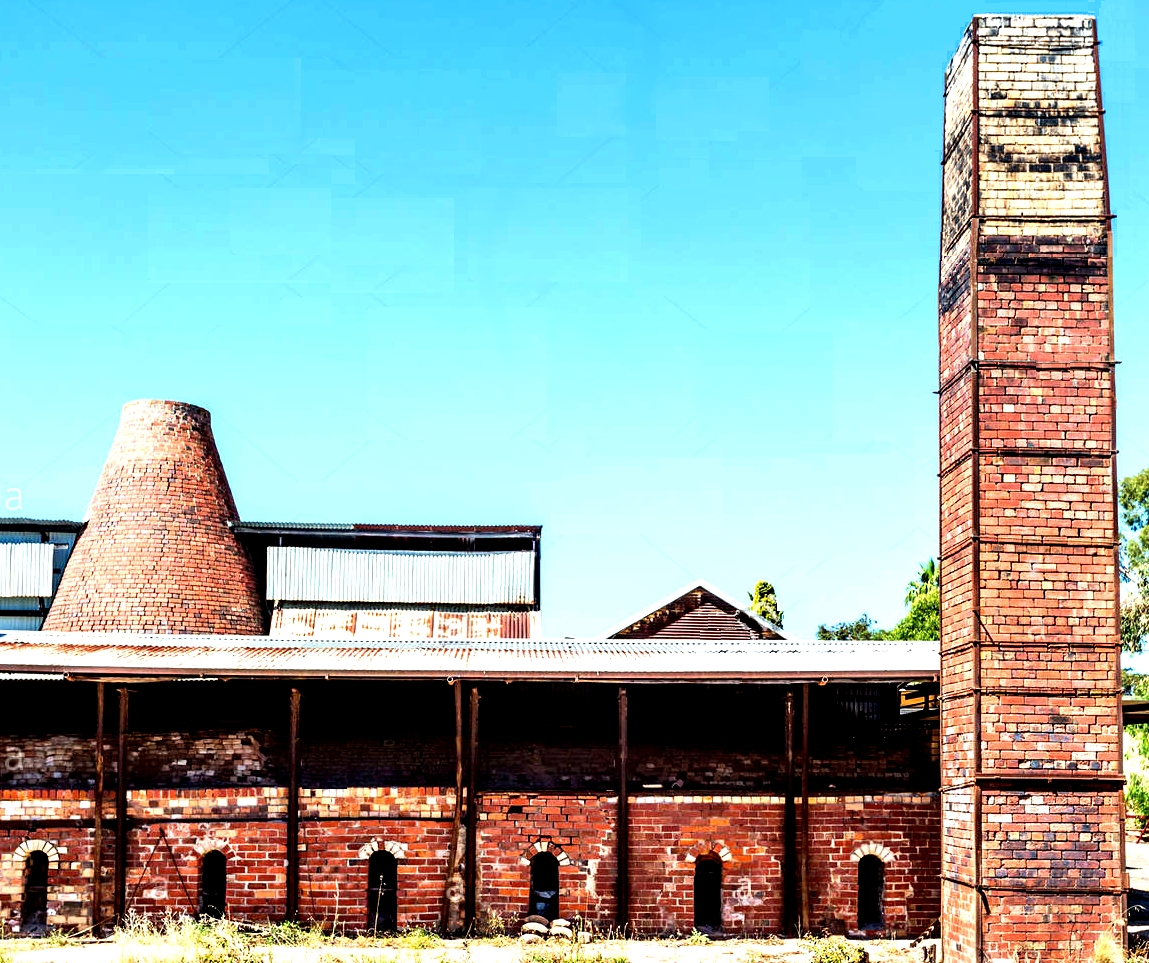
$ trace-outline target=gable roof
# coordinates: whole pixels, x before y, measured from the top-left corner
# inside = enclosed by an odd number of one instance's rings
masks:
[[[723,638],[730,639],[749,638],[783,640],[789,637],[778,626],[760,617],[731,596],[705,581],[694,581],[662,600],[603,633],[601,638],[636,639],[664,637],[675,638]]]

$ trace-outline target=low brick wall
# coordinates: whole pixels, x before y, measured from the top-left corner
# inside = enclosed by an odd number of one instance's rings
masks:
[[[722,920],[728,932],[778,933],[782,922],[783,797],[760,795],[636,795],[631,796],[631,918],[638,933],[689,932],[693,926],[694,872],[698,858],[713,854],[722,862]],[[127,893],[129,909],[150,915],[193,912],[199,907],[200,861],[205,851],[220,850],[227,858],[227,909],[237,919],[276,920],[286,912],[286,791],[280,787],[131,791]],[[305,790],[301,795],[300,856],[300,913],[304,918],[355,929],[367,925],[367,867],[371,852],[385,848],[398,859],[399,925],[435,927],[441,922],[454,804],[454,791],[440,787],[383,787],[371,789]],[[616,921],[617,795],[487,793],[480,794],[478,909],[481,923],[495,916],[512,929],[528,910],[531,856],[545,848],[559,859],[561,915],[584,917],[605,928]],[[939,916],[940,817],[937,794],[897,794],[810,798],[810,902],[814,926],[841,932],[857,927],[857,861],[860,852],[879,854],[885,863],[885,915],[888,928],[916,935]],[[24,863],[17,849],[38,840],[58,854],[49,876],[49,920],[60,927],[86,927],[91,919],[93,812],[90,793],[73,790],[0,790],[0,923],[19,925]],[[107,798],[103,861],[104,914],[111,913],[114,873],[113,801]]]

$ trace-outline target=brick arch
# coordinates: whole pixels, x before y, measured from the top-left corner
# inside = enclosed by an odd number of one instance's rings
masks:
[[[520,864],[525,866],[530,864],[533,857],[541,852],[550,852],[556,859],[560,866],[569,865],[571,861],[570,856],[564,851],[562,847],[546,837],[541,837],[533,842],[520,856]]]
[[[701,857],[716,857],[723,862],[729,862],[733,860],[733,854],[729,848],[722,840],[709,840],[699,842],[690,848],[685,855],[685,862],[694,863]]]
[[[851,860],[858,863],[864,856],[871,855],[877,856],[884,863],[889,863],[895,859],[895,854],[887,847],[881,844],[873,842],[867,842],[854,850],[851,854]]]
[[[31,838],[21,842],[14,851],[14,856],[20,860],[25,860],[32,852],[39,851],[44,852],[48,859],[50,870],[58,869],[59,863],[59,853],[57,847],[51,842],[45,839]]]
[[[358,859],[370,859],[373,853],[382,850],[391,854],[395,859],[400,860],[407,856],[408,844],[392,840],[382,840],[373,839],[358,848]]]
[[[230,840],[224,838],[209,836],[205,836],[197,839],[192,847],[195,853],[201,857],[211,851],[220,851],[226,858],[230,859],[233,855],[233,851],[230,844]]]

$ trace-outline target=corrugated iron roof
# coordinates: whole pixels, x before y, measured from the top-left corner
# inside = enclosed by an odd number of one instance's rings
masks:
[[[758,626],[763,634],[785,639],[787,636],[780,627],[751,611],[748,606],[704,580],[695,580],[628,619],[612,627],[603,633],[603,637],[614,637],[673,604],[686,596],[699,591],[707,593],[724,602],[739,612],[750,622]]]
[[[941,669],[937,642],[861,642],[778,640],[612,640],[608,639],[346,640],[302,640],[288,644],[265,637],[206,635],[149,635],[121,633],[0,632],[0,672],[58,672],[74,678],[109,677],[167,678],[192,676],[251,677],[537,679],[588,681],[791,681],[906,679],[934,677]]]
[[[502,535],[519,535],[537,537],[541,534],[542,526],[504,525],[463,525],[364,523],[308,523],[286,522],[251,522],[238,520],[228,523],[235,532],[282,532],[321,533],[325,532],[340,533],[375,533],[421,535],[451,534]]]
[[[21,530],[25,529],[37,531],[46,530],[56,531],[77,532],[82,528],[84,523],[70,520],[52,519],[40,519],[21,517],[0,516],[0,530]]]

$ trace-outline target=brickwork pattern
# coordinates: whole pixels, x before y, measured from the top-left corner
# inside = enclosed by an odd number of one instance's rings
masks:
[[[175,401],[132,401],[124,406],[118,431],[89,507],[87,526],[78,540],[43,628],[49,631],[101,631],[262,634],[264,619],[252,562],[226,524],[238,515],[214,442],[207,410]]]
[[[189,912],[198,906],[202,854],[217,849],[227,858],[227,911],[234,918],[262,921],[280,919],[286,911],[286,789],[255,788],[134,790],[129,793],[127,896],[130,910],[153,915]],[[689,932],[693,925],[693,871],[698,856],[714,852],[723,860],[723,922],[730,932],[777,932],[781,924],[782,796],[633,796],[631,800],[631,915],[638,933]],[[356,929],[367,925],[367,857],[378,847],[399,853],[399,924],[435,927],[441,919],[454,801],[447,788],[383,788],[308,791],[301,796],[300,911],[304,919]],[[495,915],[511,926],[527,913],[530,856],[545,847],[560,857],[560,912],[610,927],[616,918],[616,797],[607,795],[483,793],[480,798],[478,907],[481,921]],[[853,856],[860,846],[887,854],[885,909],[888,926],[898,933],[921,932],[939,912],[936,878],[940,827],[937,794],[811,797],[810,874],[812,908],[818,925],[842,933],[857,926],[857,866]],[[49,877],[50,921],[58,927],[84,927],[90,922],[93,869],[92,794],[77,790],[0,790],[0,923],[19,926],[23,864],[14,854],[31,838],[49,841],[61,854]],[[112,798],[105,798],[102,915],[112,912],[114,870]]]
[[[1121,933],[1123,859],[1117,608],[1110,237],[1095,23],[1091,17],[988,16],[975,18],[947,70],[939,324],[942,622],[943,953],[957,963],[1039,958],[1048,962],[1087,958],[1101,932]]]

